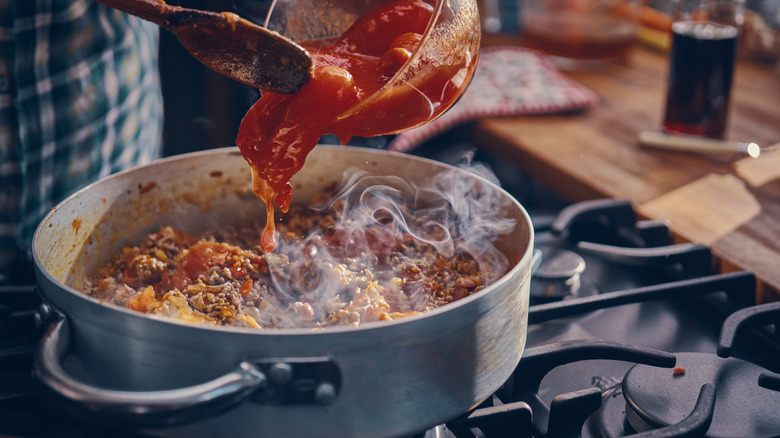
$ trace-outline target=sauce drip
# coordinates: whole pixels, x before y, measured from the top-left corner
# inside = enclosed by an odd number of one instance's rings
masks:
[[[288,211],[292,194],[290,178],[302,168],[306,157],[324,134],[335,134],[344,145],[353,135],[370,136],[393,133],[431,120],[438,114],[434,108],[448,107],[465,87],[450,85],[451,78],[465,66],[461,65],[436,67],[415,88],[415,92],[424,98],[410,102],[409,96],[391,93],[344,117],[345,113],[382,88],[419,47],[424,33],[433,13],[432,5],[422,0],[400,0],[379,8],[360,18],[337,39],[329,41],[314,41],[301,44],[310,54],[314,62],[314,71],[311,79],[296,94],[286,95],[265,92],[242,120],[236,142],[252,170],[252,185],[254,194],[265,202],[267,219],[260,247],[265,252],[272,252],[276,246],[273,202],[284,212]]]

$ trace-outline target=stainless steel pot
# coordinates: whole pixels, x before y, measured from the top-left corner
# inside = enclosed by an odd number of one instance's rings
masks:
[[[249,191],[249,168],[235,147],[173,157],[111,176],[79,191],[57,206],[39,225],[33,241],[38,286],[45,301],[64,317],[51,325],[36,358],[35,371],[50,394],[66,408],[162,436],[291,437],[370,437],[411,435],[461,415],[493,394],[517,366],[525,345],[533,233],[529,217],[520,204],[495,185],[462,169],[462,178],[475,178],[507,200],[503,216],[516,220],[514,231],[499,240],[500,249],[515,263],[510,272],[490,286],[469,297],[424,314],[393,321],[319,330],[289,329],[255,330],[193,325],[148,316],[103,303],[78,291],[88,277],[123,246],[136,242],[165,223],[193,232],[233,225],[263,223],[263,206]],[[322,145],[315,147],[302,171],[293,179],[294,200],[305,202],[330,182],[339,181],[346,168],[357,167],[377,175],[396,175],[418,184],[451,167],[431,160],[378,150]]]

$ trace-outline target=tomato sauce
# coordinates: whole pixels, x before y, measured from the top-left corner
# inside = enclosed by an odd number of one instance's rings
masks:
[[[269,253],[276,248],[273,202],[284,212],[288,211],[292,193],[290,178],[302,168],[306,157],[324,134],[334,134],[345,144],[354,134],[366,137],[393,133],[430,121],[453,102],[464,88],[449,84],[454,75],[463,69],[464,65],[438,66],[412,87],[413,92],[383,93],[381,97],[359,106],[367,98],[382,88],[417,50],[433,13],[433,5],[421,0],[400,0],[375,10],[359,19],[337,39],[325,42],[317,41],[302,44],[314,61],[313,77],[294,95],[282,95],[265,92],[242,120],[236,142],[252,169],[253,192],[265,202],[267,219],[261,243],[262,250]]]
[[[237,257],[243,253],[239,247],[223,243],[209,242],[198,242],[190,247],[180,262],[176,270],[163,272],[162,285],[167,289],[175,289],[183,290],[214,266],[227,266],[234,278],[242,278],[248,274],[245,268],[240,263]]]

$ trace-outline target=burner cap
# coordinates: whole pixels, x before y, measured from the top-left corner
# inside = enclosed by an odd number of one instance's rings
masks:
[[[550,247],[540,248],[542,252],[542,259],[538,269],[534,272],[531,287],[531,296],[547,301],[560,300],[566,297],[578,296],[581,284],[581,274],[585,268],[585,260],[576,253],[565,249]]]
[[[690,414],[695,405],[701,386],[706,383],[715,383],[717,391],[712,423],[707,433],[707,437],[774,437],[780,435],[780,393],[759,387],[758,376],[766,369],[737,358],[720,358],[714,354],[700,353],[677,353],[677,367],[673,370],[637,364],[629,370],[623,381],[623,394],[626,400],[626,419],[636,431],[641,432],[678,423]]]

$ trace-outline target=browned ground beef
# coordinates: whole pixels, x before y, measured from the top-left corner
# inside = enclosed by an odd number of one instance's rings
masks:
[[[457,251],[450,257],[441,256],[431,245],[416,240],[407,233],[389,234],[381,228],[349,232],[334,226],[336,219],[329,213],[294,206],[278,226],[279,246],[274,253],[265,254],[259,249],[260,229],[225,230],[201,236],[187,235],[171,227],[164,227],[146,237],[140,245],[125,248],[92,279],[85,292],[104,301],[144,313],[167,316],[190,322],[258,328],[321,327],[337,325],[356,325],[371,321],[390,320],[420,313],[467,296],[485,287],[493,278],[486,278],[472,257]],[[355,239],[368,242],[361,246]]]

